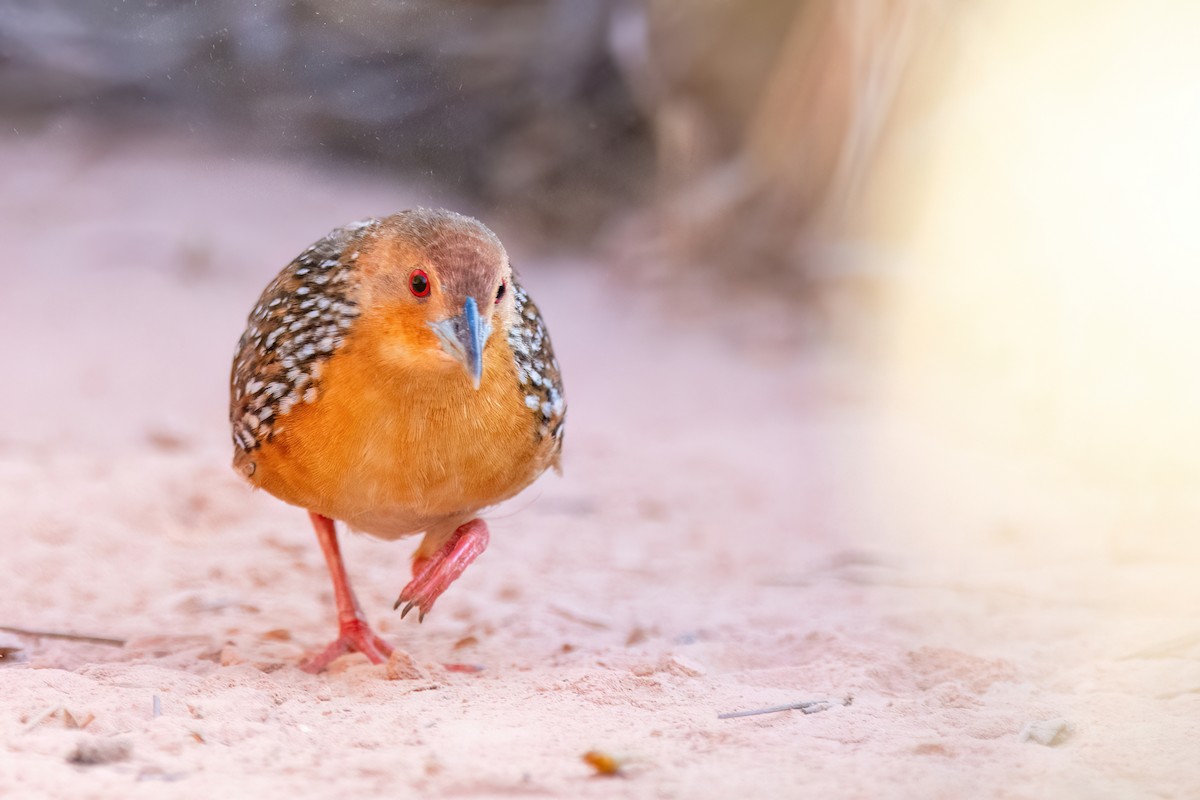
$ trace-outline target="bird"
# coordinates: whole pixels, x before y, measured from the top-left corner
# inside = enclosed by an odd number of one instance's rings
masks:
[[[373,663],[384,662],[394,649],[370,627],[349,582],[334,523],[387,541],[424,533],[412,559],[412,576],[392,607],[423,620],[438,598],[487,547],[490,533],[479,512],[519,493],[550,468],[560,472],[566,405],[561,373],[543,317],[516,275],[497,235],[475,218],[442,209],[416,208],[335,228],[292,260],[263,291],[236,346],[229,385],[234,469],[253,486],[308,512],[332,580],[338,620],[338,638],[300,665],[308,672],[320,672],[342,654],[358,651]]]

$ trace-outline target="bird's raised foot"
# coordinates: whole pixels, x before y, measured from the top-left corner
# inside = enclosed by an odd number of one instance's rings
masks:
[[[317,655],[301,664],[301,670],[315,674],[325,670],[329,664],[342,655],[351,652],[361,652],[373,663],[378,664],[385,662],[393,650],[392,646],[377,635],[364,620],[358,618],[340,623],[338,638]]]
[[[395,610],[406,604],[401,614],[402,618],[415,608],[419,610],[418,621],[422,621],[437,599],[488,546],[489,534],[486,524],[481,519],[475,519],[459,527],[454,533],[432,556],[415,559],[413,565],[413,579],[403,588],[394,606]]]

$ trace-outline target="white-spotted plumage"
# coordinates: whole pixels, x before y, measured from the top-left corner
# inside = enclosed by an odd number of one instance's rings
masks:
[[[508,333],[508,341],[513,354],[519,382],[525,394],[525,405],[540,416],[538,434],[541,438],[550,437],[555,440],[554,448],[556,453],[561,450],[566,408],[560,369],[539,310],[514,275],[512,282],[515,316],[515,320]]]
[[[325,361],[336,351],[359,312],[355,296],[354,262],[358,255],[357,249],[346,258],[347,249],[379,225],[379,220],[369,219],[336,229],[301,253],[267,287],[249,317],[247,327],[238,344],[231,382],[231,415],[233,442],[241,452],[250,452],[270,440],[279,420],[298,404],[315,402],[319,395],[318,381]]]

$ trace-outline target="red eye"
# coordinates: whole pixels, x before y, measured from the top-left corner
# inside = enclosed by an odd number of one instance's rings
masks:
[[[410,289],[415,296],[420,297],[425,297],[429,295],[431,286],[426,272],[422,270],[418,269],[412,272],[410,276]]]
[[[506,291],[506,282],[502,281],[496,295],[495,299],[495,303],[498,304],[503,297]]]

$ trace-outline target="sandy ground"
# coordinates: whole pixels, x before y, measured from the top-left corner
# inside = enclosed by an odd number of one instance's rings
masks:
[[[769,344],[771,337],[730,337],[742,310],[713,327],[694,314],[666,322],[655,298],[622,287],[581,263],[546,264],[508,237],[560,351],[570,405],[564,478],[549,477],[491,516],[492,545],[420,626],[390,608],[407,575],[410,545],[347,538],[348,567],[369,616],[400,653],[386,668],[349,655],[320,677],[301,673],[296,662],[333,635],[332,592],[304,513],[243,487],[229,468],[225,406],[228,361],[248,308],[273,272],[334,223],[451,198],[400,189],[372,176],[326,172],[157,141],[100,143],[64,132],[7,139],[0,148],[5,389],[0,398],[0,506],[4,517],[0,626],[117,638],[121,645],[0,633],[0,795],[7,797],[891,797],[1200,797],[1200,643],[1196,562],[1168,535],[1148,535],[1127,499],[1064,473],[933,436],[926,425],[873,401],[873,369],[847,356]],[[624,760],[621,777],[597,777],[580,756],[594,748]],[[718,713],[821,700],[813,709],[720,720]],[[1175,505],[1159,528],[1191,535]]]

